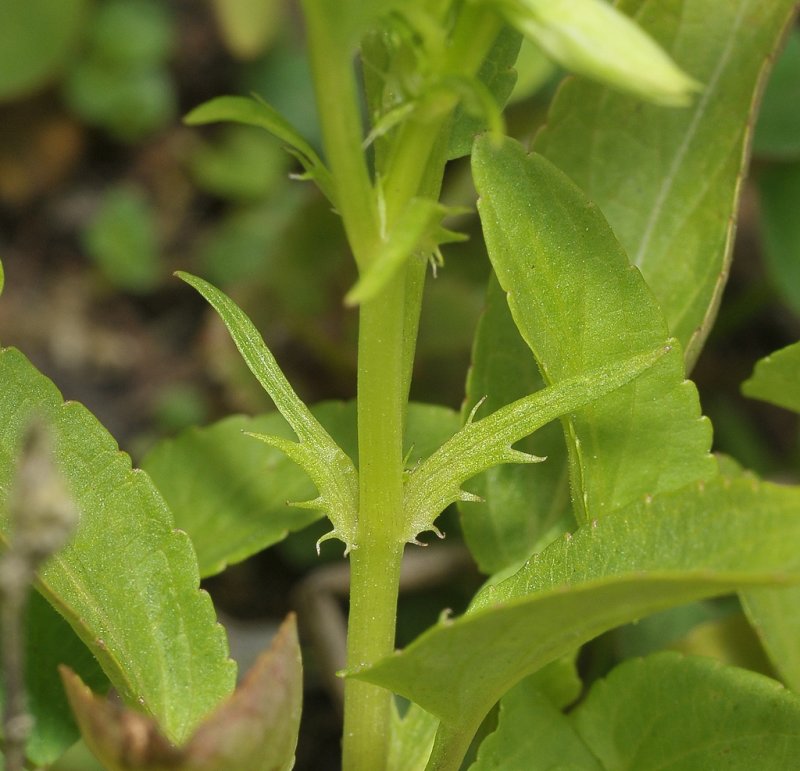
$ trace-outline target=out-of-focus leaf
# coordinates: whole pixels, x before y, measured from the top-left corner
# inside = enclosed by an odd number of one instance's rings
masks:
[[[95,61],[117,69],[130,71],[162,65],[168,57],[175,41],[175,31],[170,5],[156,0],[107,0],[95,6],[95,12],[90,21],[87,44],[89,56]]]
[[[795,313],[800,317],[800,218],[796,215],[800,207],[800,161],[782,164],[770,164],[758,170],[755,179],[759,193],[760,227],[767,270],[772,285],[776,292]],[[796,103],[800,104],[800,97]]]
[[[106,193],[99,210],[83,234],[83,242],[88,253],[111,283],[121,290],[136,292],[146,292],[153,289],[158,283],[162,274],[159,256],[158,236],[154,213],[142,191],[137,188],[116,187]]]
[[[511,94],[517,79],[517,74],[513,67],[519,53],[522,37],[517,31],[510,27],[504,27],[480,69],[477,76],[478,80],[484,84],[496,102],[497,108],[501,110]],[[461,106],[455,113],[447,154],[448,159],[455,159],[469,154],[475,136],[487,128],[485,118],[472,115]]]
[[[774,404],[781,407],[800,413],[800,341],[771,354],[757,362],[753,375],[742,384],[742,393],[747,396]]]
[[[69,708],[57,671],[58,665],[64,663],[80,673],[81,677],[97,690],[103,691],[108,688],[108,681],[95,659],[66,622],[38,593],[33,592],[28,604],[25,635],[26,649],[26,682],[29,713],[34,717],[34,725],[26,747],[26,757],[36,765],[49,765],[61,756],[80,736]],[[4,694],[0,691],[0,708],[4,703]]]
[[[773,680],[746,670],[724,666],[707,658],[686,658],[674,653],[664,653],[623,663],[606,678],[593,686],[588,696],[569,717],[569,723],[598,760],[601,769],[630,768],[645,771],[667,768],[715,769],[781,771],[792,766],[800,748],[800,700]],[[532,771],[544,770],[545,766],[531,766]]]
[[[682,342],[689,370],[696,360],[713,321],[727,274],[741,176],[759,87],[768,61],[794,11],[794,0],[656,0],[624,0],[618,5],[671,54],[686,71],[703,83],[703,90],[687,109],[664,110],[578,79],[564,83],[550,110],[547,126],[533,146],[567,173],[602,210],[633,264],[639,267],[663,309],[671,333]]]
[[[65,687],[86,743],[109,771],[228,771],[235,769],[254,771],[290,771],[293,765],[300,720],[302,696],[302,670],[295,621],[291,615],[278,632],[270,648],[261,655],[234,694],[199,725],[188,741],[177,748],[164,737],[156,721],[97,696],[68,668],[61,669]]]
[[[795,28],[787,37],[785,48],[776,63],[764,93],[755,130],[754,143],[754,152],[760,156],[785,159],[800,159],[800,79],[800,32]]]
[[[484,501],[458,505],[465,539],[480,569],[487,574],[494,574],[527,558],[543,540],[574,524],[571,512],[566,454],[563,433],[559,424],[554,421],[517,444],[516,448],[548,460],[540,464],[505,464],[494,467],[470,482],[466,488]],[[479,400],[485,399],[478,411],[485,415],[545,386],[529,348],[520,336],[509,311],[505,294],[493,277],[488,287],[486,306],[476,333],[463,416],[467,417]]]
[[[66,62],[79,38],[82,27],[86,19],[87,0],[25,0],[21,2],[12,0],[0,4],[0,102],[16,98],[44,84],[53,77]]]
[[[63,86],[64,97],[69,107],[89,124],[101,127],[118,139],[128,142],[136,141],[162,128],[173,118],[176,108],[176,96],[174,86],[168,72],[160,67],[150,67],[129,69],[110,66],[101,60],[87,59],[76,64],[71,70]]]
[[[257,99],[235,96],[222,96],[211,100],[197,107],[188,114],[183,121],[189,125],[199,125],[218,122],[231,122],[263,128],[280,140],[288,145],[292,152],[327,197],[333,202],[335,189],[329,172],[314,149],[286,119],[276,110],[265,102]]]
[[[86,409],[77,403],[64,403],[57,389],[15,349],[0,351],[0,381],[4,386],[0,401],[0,511],[3,511],[21,435],[33,414],[38,414],[54,429],[56,458],[82,516],[75,538],[41,570],[38,587],[44,597],[63,615],[100,663],[109,679],[128,703],[136,704],[158,719],[171,739],[182,740],[233,687],[236,666],[228,659],[224,631],[216,622],[210,598],[200,591],[196,559],[187,535],[175,530],[170,512],[145,474],[131,470],[129,458],[118,450],[115,442]],[[9,523],[2,521],[4,534]]]
[[[257,57],[266,50],[282,27],[284,4],[281,0],[214,0],[214,7],[218,23],[226,43],[231,52],[239,58],[250,59]]]
[[[190,161],[192,174],[199,186],[213,194],[229,199],[246,201],[262,199],[284,182],[288,169],[287,157],[267,135],[250,126],[230,126],[214,144],[202,144],[193,151]]]
[[[600,212],[566,176],[540,155],[528,156],[519,144],[507,139],[498,149],[487,136],[478,138],[473,153],[473,172],[479,196],[479,210],[489,255],[518,328],[530,348],[548,385],[588,372],[631,351],[644,350],[668,339],[665,320],[638,270],[632,268]],[[682,353],[678,344],[649,371],[629,385],[564,417],[573,504],[578,522],[596,518],[643,497],[678,488],[694,480],[708,478],[717,471],[710,453],[711,425],[701,416],[696,388],[684,378]]]
[[[443,720],[433,757],[462,752],[490,707],[520,679],[608,629],[650,613],[707,596],[726,593],[736,588],[800,580],[800,557],[795,546],[800,535],[800,489],[760,483],[750,478],[700,483],[632,505],[589,524],[532,558],[514,577],[480,591],[467,614],[455,620],[444,619],[402,651],[384,659],[369,669],[349,674],[390,689],[410,699]]]

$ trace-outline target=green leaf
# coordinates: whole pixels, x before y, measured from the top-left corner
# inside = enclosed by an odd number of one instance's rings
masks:
[[[717,480],[709,484],[700,483],[644,502],[638,502],[579,529],[532,558],[514,577],[480,591],[467,614],[454,620],[443,619],[404,650],[353,676],[386,687],[418,703],[443,721],[442,758],[449,750],[448,733],[461,751],[492,705],[522,678],[605,631],[650,613],[703,597],[727,593],[735,588],[800,580],[800,557],[795,546],[800,535],[800,489],[760,483],[751,479]]]
[[[694,93],[700,90],[700,84],[681,70],[664,50],[624,14],[602,0],[493,0],[487,2],[496,5],[507,21],[561,65],[577,74],[592,78],[660,105],[683,106],[688,105]]]
[[[280,0],[226,0],[214,0],[213,4],[220,30],[227,46],[234,55],[243,59],[254,59],[263,53],[281,30],[281,23],[285,6]]]
[[[279,436],[260,434],[252,434],[279,449],[307,472],[320,492],[317,498],[297,505],[324,511],[333,525],[333,530],[321,539],[338,538],[346,544],[346,552],[355,547],[355,536],[358,513],[358,476],[352,461],[333,440],[294,391],[252,322],[230,298],[203,280],[179,271],[178,276],[196,289],[215,309],[226,326],[246,363],[292,428],[299,441],[289,440]]]
[[[476,762],[470,766],[469,771],[550,771],[554,769],[589,771],[603,771],[603,768],[560,710],[537,686],[535,679],[527,678],[507,693],[500,701],[497,729],[481,743]]]
[[[655,771],[659,769],[715,769],[780,771],[794,766],[800,746],[800,700],[771,679],[747,670],[724,666],[712,660],[698,657],[686,658],[674,653],[663,653],[624,663],[612,671],[608,677],[594,685],[589,694],[568,720],[604,769],[634,768],[638,771]]]
[[[766,267],[773,289],[796,315],[800,316],[800,221],[796,215],[800,202],[800,161],[782,164],[768,164],[758,170],[755,179],[759,195],[759,228],[761,233]]]
[[[742,384],[742,393],[747,396],[764,401],[800,413],[800,341],[777,351],[757,362],[753,375]]]
[[[470,482],[466,490],[479,496],[483,501],[459,505],[464,538],[480,569],[486,574],[494,574],[527,558],[542,541],[575,524],[571,511],[564,439],[560,424],[552,422],[516,445],[518,450],[549,459],[543,464],[505,464],[493,467]],[[520,336],[509,311],[504,293],[493,276],[489,284],[485,309],[476,332],[463,415],[465,419],[480,400],[485,398],[480,409],[489,413],[545,386],[529,349]]]
[[[27,0],[23,2],[5,2],[0,5],[0,101],[5,101],[19,97],[30,91],[43,85],[52,78],[65,63],[79,39],[84,22],[88,4],[86,0]]]
[[[143,192],[138,188],[119,186],[108,191],[99,209],[83,234],[84,247],[106,277],[116,288],[134,292],[148,292],[158,284],[162,272],[160,264],[158,237],[154,212]]]
[[[564,174],[539,155],[527,156],[519,144],[507,139],[498,149],[487,136],[477,139],[473,155],[473,172],[480,197],[479,208],[488,251],[501,285],[507,292],[512,316],[535,358],[547,384],[555,384],[590,371],[610,361],[665,343],[667,327],[656,303],[638,271],[632,268],[599,211]],[[717,469],[708,451],[711,439],[710,423],[701,416],[696,388],[684,378],[682,352],[677,344],[650,371],[626,387],[563,419],[569,455],[572,496],[578,522],[597,517],[645,496],[679,488],[689,482],[711,476]]]
[[[753,589],[741,593],[741,599],[747,618],[755,631],[771,663],[785,684],[795,692],[800,692],[800,588],[791,587],[782,589]]]
[[[450,503],[475,500],[475,496],[462,490],[461,486],[467,479],[496,465],[507,463],[535,463],[546,460],[514,449],[512,445],[558,417],[570,413],[629,383],[670,355],[672,347],[667,343],[645,352],[613,360],[586,374],[573,377],[509,404],[477,422],[468,421],[464,427],[429,457],[413,469],[405,481],[404,502],[406,529],[404,539],[413,543],[420,532],[437,529],[432,525],[435,519]]]
[[[788,34],[784,50],[776,62],[764,93],[755,130],[754,143],[754,152],[761,157],[800,159],[800,88],[800,32],[795,28]]]
[[[0,352],[0,381],[4,386],[0,404],[0,511],[3,511],[21,435],[34,413],[52,426],[56,443],[56,456],[81,514],[80,526],[72,542],[43,568],[37,588],[66,619],[100,663],[109,679],[126,701],[155,716],[173,741],[182,739],[233,687],[236,669],[228,657],[224,630],[217,624],[210,599],[199,587],[196,559],[187,536],[174,528],[170,512],[145,474],[131,470],[129,459],[91,414],[80,404],[63,402],[58,390],[17,351],[8,348]]]
[[[79,737],[79,731],[71,714],[58,673],[59,664],[66,663],[96,690],[105,691],[110,686],[96,660],[66,622],[37,592],[32,592],[28,604],[25,634],[26,648],[26,685],[29,711],[35,720],[26,748],[26,756],[36,766],[53,764]],[[0,691],[0,706],[4,705],[4,694]]]
[[[246,434],[260,433],[292,439],[292,429],[280,414],[274,413],[255,417],[233,416],[203,428],[190,428],[176,438],[162,442],[144,459],[142,466],[152,478],[174,514],[177,526],[188,533],[197,553],[201,576],[209,576],[282,540],[291,532],[302,529],[322,516],[320,512],[290,507],[289,502],[312,498],[316,489],[308,474],[276,448],[267,447]],[[458,414],[447,408],[411,402],[406,419],[406,443],[409,465],[428,455],[459,429]],[[346,403],[326,402],[311,406],[312,414],[350,456],[357,459],[356,405],[355,401]]]
[[[108,771],[225,771],[232,769],[252,771],[292,771],[300,721],[302,694],[302,669],[295,620],[291,615],[279,629],[269,649],[262,653],[234,694],[206,719],[185,743],[177,747],[164,737],[155,721],[132,710],[122,710],[112,701],[95,696],[71,670],[62,667],[61,673],[70,702],[78,720],[86,743]]]
[[[395,703],[393,703],[390,731],[389,751],[387,761],[387,771],[423,771],[426,767],[439,722],[437,718],[412,703],[401,719]]]
[[[441,220],[453,211],[431,199],[414,198],[400,215],[391,232],[381,244],[374,257],[365,271],[345,297],[345,303],[351,306],[360,304],[374,298],[400,269],[407,260],[415,256],[426,258],[438,252],[438,246],[443,243],[462,241],[467,237],[442,228]]]
[[[737,204],[755,103],[767,64],[794,10],[794,0],[658,0],[624,0],[618,5],[671,54],[683,68],[704,84],[704,90],[688,109],[662,110],[579,79],[564,83],[551,108],[546,129],[537,137],[534,147],[566,172],[604,212],[632,263],[638,266],[662,307],[671,333],[681,341],[690,370],[711,327],[727,275]]]
[[[517,78],[514,64],[519,54],[522,37],[519,32],[507,26],[502,30],[477,74],[477,79],[486,87],[496,103],[497,110],[501,110],[508,100],[514,88]],[[487,128],[485,116],[473,115],[462,106],[456,109],[446,158],[452,160],[469,154],[476,135]]]
[[[332,177],[314,149],[280,113],[261,99],[237,96],[221,96],[213,99],[195,108],[183,119],[187,125],[201,125],[218,122],[231,122],[263,128],[287,145],[306,171],[309,177],[313,178],[321,190],[331,202],[335,203],[334,192],[335,188]]]

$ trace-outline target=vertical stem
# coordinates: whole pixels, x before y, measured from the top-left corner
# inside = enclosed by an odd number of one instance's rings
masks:
[[[362,668],[391,653],[394,645],[396,609],[403,544],[400,536],[403,512],[402,451],[404,402],[402,367],[405,287],[402,275],[395,278],[379,296],[361,307],[359,343],[358,402],[360,501],[357,547],[351,553],[351,598],[348,641],[348,669]],[[350,771],[380,771],[386,763],[391,696],[389,691],[367,683],[349,680],[345,683],[345,713],[343,766]]]
[[[25,760],[25,745],[29,732],[31,720],[27,710],[24,676],[24,649],[23,634],[24,614],[28,587],[12,576],[10,581],[3,581],[4,587],[0,621],[2,632],[2,663],[6,701],[3,717],[3,728],[5,740],[5,768],[9,771],[23,771]],[[3,562],[4,573],[20,572],[28,567],[17,560],[13,554],[9,560],[8,553]],[[11,583],[14,588],[6,588]]]

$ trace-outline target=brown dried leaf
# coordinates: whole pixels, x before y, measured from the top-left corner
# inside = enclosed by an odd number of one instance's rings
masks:
[[[96,695],[68,667],[62,667],[61,672],[69,700],[85,742],[109,771],[275,771],[287,771],[292,767],[299,725],[302,701],[302,670],[295,618],[291,614],[282,625],[268,650],[262,653],[234,694],[203,721],[185,746],[175,747],[166,739],[153,719]]]

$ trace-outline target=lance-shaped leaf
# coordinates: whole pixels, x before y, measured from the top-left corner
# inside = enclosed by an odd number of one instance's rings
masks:
[[[358,476],[352,460],[336,443],[294,391],[250,319],[229,297],[208,283],[194,276],[179,271],[178,276],[195,288],[217,311],[249,368],[272,399],[278,409],[294,431],[299,441],[288,440],[280,436],[256,435],[262,440],[279,449],[304,469],[316,486],[320,495],[315,499],[294,505],[322,510],[330,519],[334,529],[321,539],[337,538],[345,543],[347,552],[358,545],[354,543],[358,511]]]
[[[753,375],[742,384],[742,393],[747,396],[767,402],[800,413],[800,343],[795,343],[773,353],[757,362]]]
[[[552,422],[518,444],[516,448],[534,455],[548,457],[548,462],[536,465],[505,464],[494,467],[470,482],[466,488],[484,501],[460,505],[461,525],[465,540],[480,569],[487,574],[494,574],[529,557],[539,543],[575,526],[570,503],[568,473],[563,433],[558,422]],[[465,419],[477,403],[483,400],[480,410],[486,414],[545,387],[530,350],[520,336],[509,311],[504,292],[493,276],[487,290],[486,305],[475,335],[463,415]]]
[[[727,276],[739,192],[758,95],[770,58],[796,6],[792,0],[622,0],[617,6],[663,46],[686,71],[703,83],[703,90],[686,109],[665,110],[579,79],[564,82],[550,110],[547,126],[537,138],[533,147],[565,171],[603,211],[633,264],[639,267],[662,307],[671,333],[684,345],[687,364],[691,368],[710,329]]]
[[[442,218],[455,211],[431,199],[414,198],[409,203],[395,224],[361,277],[344,298],[347,305],[356,305],[374,298],[412,255],[417,254],[426,257],[437,253],[439,244],[462,241],[466,239],[464,235],[445,229],[441,224]]]
[[[664,342],[668,336],[663,316],[639,272],[631,267],[600,212],[563,173],[539,155],[528,156],[519,144],[508,139],[499,148],[486,136],[477,139],[473,155],[473,172],[480,197],[479,210],[488,251],[501,286],[506,290],[512,315],[548,385],[577,376],[636,351],[642,351]],[[670,490],[715,473],[716,467],[708,452],[711,440],[711,426],[701,415],[696,388],[684,378],[681,347],[675,344],[670,353],[641,378],[564,420],[569,458],[572,495],[578,521],[599,516],[642,497]]]
[[[457,501],[475,500],[475,496],[460,489],[464,481],[496,465],[506,463],[536,463],[544,459],[514,449],[512,445],[552,420],[576,410],[616,389],[629,383],[669,354],[673,348],[667,343],[649,351],[611,362],[589,373],[571,378],[505,406],[480,421],[468,423],[441,447],[411,472],[405,482],[404,505],[406,526],[405,539],[412,542],[420,532],[434,529],[433,521],[448,505]]]
[[[290,616],[283,624],[268,649],[260,656],[233,695],[201,723],[189,740],[177,747],[166,739],[153,719],[97,696],[68,667],[61,670],[66,690],[86,743],[108,771],[228,771],[234,769],[253,771],[289,771],[293,766],[301,713],[302,693],[302,667],[294,617]]]
[[[325,196],[335,205],[334,192],[335,188],[329,171],[312,146],[308,143],[291,123],[269,104],[260,99],[238,96],[221,96],[213,99],[193,109],[183,120],[189,125],[200,125],[219,122],[233,122],[263,128],[287,145],[291,154],[295,156],[306,171],[308,177],[315,181]]]
[[[514,576],[479,593],[467,614],[455,620],[443,619],[402,651],[379,662],[370,669],[349,674],[390,689],[410,699],[443,720],[432,757],[449,757],[451,765],[433,765],[429,768],[456,768],[455,761],[492,705],[520,679],[607,630],[650,613],[707,596],[726,593],[738,587],[800,581],[800,558],[796,546],[800,533],[800,489],[760,483],[752,479],[717,479],[632,505],[582,527],[534,557]]]
[[[658,104],[677,106],[686,105],[701,86],[677,66],[666,52],[629,18],[603,0],[485,0],[490,4],[495,5],[510,24],[539,46],[557,62],[569,70],[634,94],[638,97]]]
[[[0,513],[4,511],[21,434],[33,414],[38,414],[54,431],[56,458],[82,517],[74,539],[41,570],[37,588],[68,622],[97,659],[108,677],[127,702],[136,704],[157,718],[171,739],[180,740],[234,687],[235,665],[228,659],[225,632],[217,623],[209,596],[200,591],[196,559],[187,535],[176,530],[168,509],[145,473],[131,470],[129,457],[121,452],[111,437],[82,405],[64,402],[56,387],[15,349],[0,351],[0,381],[4,386],[0,401]],[[5,541],[8,522],[0,521]]]

